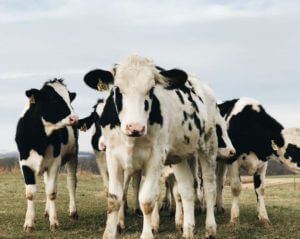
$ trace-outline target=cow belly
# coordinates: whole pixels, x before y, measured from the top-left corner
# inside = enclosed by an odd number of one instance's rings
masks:
[[[258,169],[262,167],[265,163],[265,162],[259,159],[258,158],[255,153],[251,152],[248,154],[242,154],[238,159],[239,163],[243,169],[247,171],[248,174],[252,176],[257,170]]]

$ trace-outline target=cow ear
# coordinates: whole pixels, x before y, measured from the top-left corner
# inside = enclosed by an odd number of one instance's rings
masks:
[[[90,87],[99,91],[107,91],[109,88],[108,84],[113,84],[114,80],[114,78],[111,72],[98,69],[97,69],[87,73],[84,77],[84,82]]]
[[[187,73],[181,70],[177,69],[171,69],[173,70],[162,71],[161,70],[160,75],[164,76],[164,81],[166,81],[166,86],[165,88],[169,90],[175,89],[179,89],[183,87],[188,77]]]
[[[89,116],[79,120],[78,124],[76,125],[80,130],[81,131],[86,132],[96,121],[95,116],[96,112],[92,112]]]
[[[42,99],[41,98],[41,94],[40,90],[36,89],[29,89],[31,90],[27,90],[25,93],[26,95],[29,99],[30,103],[34,104],[36,100]]]
[[[69,92],[70,99],[71,103],[76,97],[76,93],[74,92]]]

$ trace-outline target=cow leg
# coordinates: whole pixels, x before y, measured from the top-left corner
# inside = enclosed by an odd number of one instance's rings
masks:
[[[239,209],[238,202],[240,193],[242,189],[242,187],[239,175],[239,165],[237,161],[235,161],[235,162],[228,166],[229,173],[230,177],[231,190],[233,198],[231,210],[231,216],[230,223],[233,225],[235,225],[239,224]]]
[[[196,154],[195,156],[189,159],[188,162],[192,172],[194,179],[195,200],[195,211],[196,215],[201,213],[201,204],[200,200],[201,196],[200,183],[200,179],[198,175],[199,175],[199,168],[198,163],[199,165],[198,159]]]
[[[268,162],[264,163],[263,167],[259,168],[253,177],[254,177],[254,185],[257,198],[257,208],[259,221],[261,222],[263,226],[267,227],[271,224],[268,217],[264,201],[264,194],[265,178],[267,166]]]
[[[203,180],[201,164],[199,162],[198,169],[199,186],[199,191],[198,198],[200,202],[200,204],[201,212],[205,213],[206,211],[206,206],[204,192]]]
[[[34,198],[36,194],[36,189],[35,176],[33,170],[31,169],[27,166],[24,165],[21,167],[23,176],[25,181],[25,185],[27,204],[27,209],[25,218],[24,229],[25,232],[30,232],[33,230],[34,226],[35,213],[34,202]]]
[[[215,238],[216,236],[216,224],[214,214],[214,206],[216,194],[216,177],[215,173],[216,167],[216,161],[208,158],[207,156],[203,156],[199,157],[201,165],[202,171],[203,183],[204,189],[204,193],[206,204],[206,229],[205,238]]]
[[[132,176],[133,198],[133,208],[134,214],[142,215],[142,212],[139,207],[139,191],[141,179],[142,175],[141,176],[141,171],[136,173]]]
[[[160,220],[159,213],[159,194],[155,199],[155,203],[153,211],[151,217],[151,223],[152,229],[154,233],[158,233],[159,229],[159,224]]]
[[[183,160],[181,163],[172,166],[174,169],[175,178],[176,178],[178,185],[178,191],[181,197],[183,208],[184,213],[183,228],[183,238],[188,239],[194,238],[195,217],[194,214],[195,190],[194,192],[194,178],[192,174],[191,170],[188,164],[187,160]]]
[[[178,190],[178,187],[177,182],[175,182],[173,188],[173,192],[176,209],[175,210],[175,222],[176,230],[179,234],[180,233],[182,232],[183,224],[183,211],[182,202],[180,194]]]
[[[95,155],[96,157],[96,161],[98,168],[99,171],[103,180],[103,183],[105,188],[106,198],[108,195],[108,187],[109,181],[107,169],[106,155],[105,152],[101,151],[94,150]]]
[[[107,162],[108,170],[110,177],[109,175],[108,206],[106,226],[103,236],[103,239],[115,239],[117,235],[118,214],[122,201],[123,193],[123,189],[124,171],[120,167],[117,163],[116,165],[114,158],[110,158]],[[109,155],[108,151],[107,153],[107,157]]]
[[[69,194],[70,201],[69,202],[69,216],[74,219],[78,219],[78,217],[76,205],[75,195],[77,183],[77,178],[76,174],[77,170],[77,155],[74,155],[74,158],[67,162],[67,183]]]
[[[163,211],[168,211],[170,206],[170,186],[166,178],[165,185],[165,193],[162,201],[162,205],[160,210]]]
[[[48,200],[49,206],[49,212],[50,230],[52,230],[53,231],[58,228],[59,224],[57,217],[55,201],[57,193],[57,180],[61,163],[61,159],[60,158],[56,158],[51,166],[49,167],[47,175],[46,192],[47,197],[48,195],[49,202]]]
[[[124,173],[124,185],[122,201],[120,207],[118,214],[118,230],[120,234],[125,228],[125,221],[124,223],[125,215],[126,205],[127,199],[128,189],[131,177],[125,172]]]
[[[139,196],[140,208],[142,209],[144,221],[143,222],[143,229],[141,239],[151,239],[153,238],[151,218],[152,213],[155,206],[156,199],[160,198],[159,197],[160,189],[159,185],[159,181],[161,174],[162,166],[160,162],[162,162],[161,158],[155,155],[155,150],[152,156],[147,162],[145,166],[145,180],[140,191]],[[162,155],[164,154],[159,154]]]
[[[46,198],[46,202],[45,211],[44,215],[46,219],[49,219],[49,215],[50,201],[48,197],[47,192],[45,190]],[[46,170],[43,175],[44,179],[45,189],[46,189],[47,186],[48,176],[48,174]]]
[[[223,199],[224,200],[223,194],[223,190],[225,185],[227,169],[226,162],[225,162],[222,160],[218,161],[217,164],[216,174],[217,180],[217,192],[216,201],[217,213],[221,213],[222,214],[225,212]]]

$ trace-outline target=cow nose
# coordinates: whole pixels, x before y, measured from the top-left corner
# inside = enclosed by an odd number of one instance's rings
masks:
[[[142,124],[137,123],[134,123],[126,125],[126,131],[129,136],[140,136],[144,134],[145,130],[145,126],[140,125]]]
[[[229,152],[229,156],[232,157],[236,154],[236,151],[233,149],[232,148]]]
[[[76,115],[72,115],[69,117],[69,121],[70,125],[74,125],[78,123],[78,116]]]

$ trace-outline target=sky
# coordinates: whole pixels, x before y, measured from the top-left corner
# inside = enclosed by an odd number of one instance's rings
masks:
[[[14,139],[16,125],[26,101],[25,90],[32,88],[40,88],[44,82],[52,78],[64,78],[69,90],[78,93],[73,105],[79,117],[86,117],[90,112],[97,99],[104,96],[83,84],[83,75],[94,68],[110,69],[113,65],[129,55],[134,53],[150,58],[158,65],[166,69],[179,68],[196,75],[200,80],[209,82],[216,94],[218,101],[228,100],[245,96],[257,99],[269,113],[286,127],[300,127],[300,0],[250,0],[246,1],[234,0],[175,0],[171,1],[161,0],[140,1],[136,0],[118,0],[110,1],[84,0],[0,0],[0,152],[16,151]],[[91,151],[90,141],[91,133],[80,133],[80,151]]]

